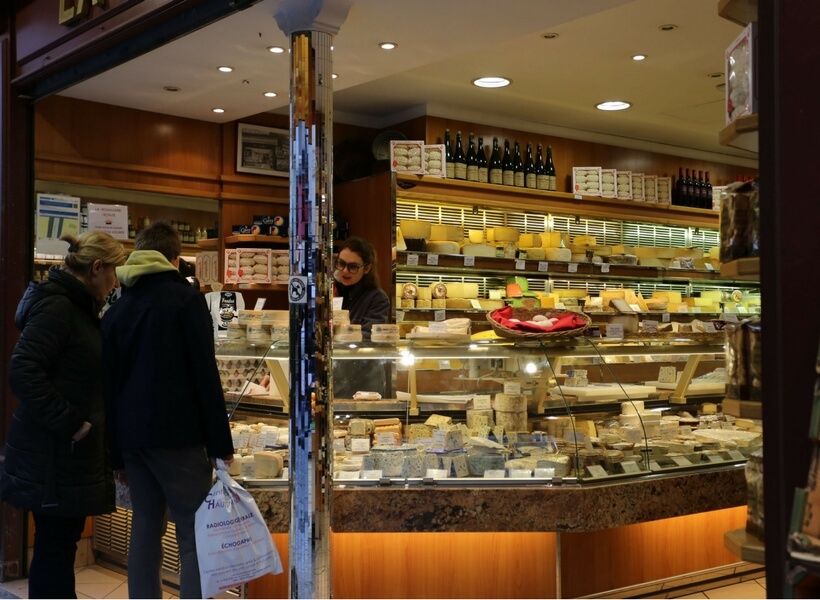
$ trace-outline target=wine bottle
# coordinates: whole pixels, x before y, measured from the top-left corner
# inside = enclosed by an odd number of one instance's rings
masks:
[[[692,206],[693,189],[692,182],[690,175],[688,167],[685,171],[685,175],[683,187],[684,189],[682,206]]]
[[[513,163],[514,179],[514,185],[517,187],[525,187],[524,166],[521,155],[519,142],[515,140],[514,145]]]
[[[498,144],[498,140],[495,136],[493,139],[493,147],[488,169],[489,183],[501,185],[503,182],[503,168]]]
[[[683,168],[679,166],[679,173],[678,178],[676,182],[672,205],[683,206],[683,199],[685,194]]]
[[[454,159],[451,146],[450,134],[449,129],[445,129],[444,143],[445,147],[446,174],[446,178],[452,179],[455,177],[454,170]]]
[[[698,179],[697,183],[698,193],[698,202],[697,206],[703,209],[707,208],[707,202],[706,187],[703,175],[703,171],[699,169],[698,174]]]
[[[538,143],[537,147],[535,164],[536,170],[536,188],[540,190],[549,190],[549,178],[546,171],[546,166],[543,161],[542,145]]]
[[[466,157],[466,179],[469,181],[478,182],[478,163],[475,146],[474,134],[471,132],[469,135],[468,149]]]
[[[712,186],[708,170],[705,174],[705,182],[704,182],[706,193],[706,200],[704,208],[709,210],[713,210],[713,191]]]
[[[504,147],[504,151],[502,161],[502,181],[503,185],[514,186],[514,171],[512,158],[509,145],[509,140],[505,138]]]
[[[557,176],[556,171],[553,160],[552,154],[552,150],[551,146],[547,146],[547,151],[546,168],[549,179],[549,188],[552,192],[557,190]]]
[[[478,170],[478,183],[488,183],[488,162],[482,136],[478,138],[477,158]]]
[[[533,189],[537,187],[536,171],[535,164],[532,154],[532,144],[528,141],[526,152],[524,168],[525,187]]]
[[[462,180],[466,180],[467,176],[467,167],[465,155],[463,150],[462,135],[460,131],[457,131],[455,148],[454,153],[454,173],[455,179]]]

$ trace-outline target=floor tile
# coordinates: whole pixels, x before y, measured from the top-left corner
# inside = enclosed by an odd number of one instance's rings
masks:
[[[127,599],[129,598],[128,591],[128,586],[126,581],[123,581],[120,585],[115,588],[112,592],[105,596],[105,598]]]
[[[675,598],[683,600],[684,599],[705,599],[709,598],[703,593],[696,593],[694,594],[687,595],[681,596],[669,596],[669,598]]]
[[[755,581],[740,583],[710,590],[704,592],[707,598],[712,599],[725,599],[766,600],[766,590]]]
[[[127,580],[127,576],[115,572],[96,565],[85,567],[76,570],[75,575],[75,580],[78,585],[81,583],[114,583],[119,584]]]
[[[123,584],[120,582],[109,582],[107,583],[78,583],[76,586],[76,591],[97,599],[107,598],[113,591]]]

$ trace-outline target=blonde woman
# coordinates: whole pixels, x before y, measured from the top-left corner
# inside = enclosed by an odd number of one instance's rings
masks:
[[[8,377],[11,388],[18,400],[7,437],[5,468],[0,483],[2,499],[33,514],[35,527],[33,556],[29,572],[29,598],[76,598],[73,566],[77,547],[87,516],[111,512],[115,509],[113,473],[108,463],[104,431],[105,419],[101,380],[101,354],[100,311],[106,297],[118,283],[114,268],[125,263],[126,255],[122,246],[106,232],[91,231],[76,237],[68,235],[62,237],[69,245],[63,265],[50,267],[47,281],[30,284],[17,308],[15,322],[21,333],[10,359]]]

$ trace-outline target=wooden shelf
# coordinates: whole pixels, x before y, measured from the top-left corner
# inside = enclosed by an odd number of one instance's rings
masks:
[[[271,244],[289,244],[289,237],[259,235],[247,234],[245,235],[234,235],[225,237],[225,244],[232,244],[249,243],[258,244],[262,244],[266,243]]]
[[[721,404],[723,413],[739,418],[762,420],[762,402],[748,401],[724,398]]]
[[[719,144],[726,146],[730,146],[752,152],[758,152],[758,136],[759,118],[758,113],[739,117],[722,129],[719,134]]]
[[[202,239],[197,241],[197,247],[204,249],[219,249],[219,239],[215,238],[209,238],[207,239]]]
[[[721,263],[720,272],[721,278],[726,279],[754,281],[759,281],[760,277],[760,261],[759,257],[749,257]]]
[[[750,22],[757,21],[758,7],[758,0],[720,0],[718,6],[718,13],[721,17],[743,26],[747,26]]]
[[[765,564],[765,548],[763,542],[756,537],[749,533],[744,528],[726,532],[724,535],[724,546],[735,555],[746,561],[761,564]]]

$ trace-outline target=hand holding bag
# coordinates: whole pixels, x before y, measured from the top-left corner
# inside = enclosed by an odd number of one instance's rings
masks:
[[[217,481],[196,513],[195,520],[196,542],[203,598],[207,598],[267,574],[278,574],[283,572],[281,560],[260,511],[250,493],[233,480],[228,473],[224,462],[218,458],[216,473]]]

